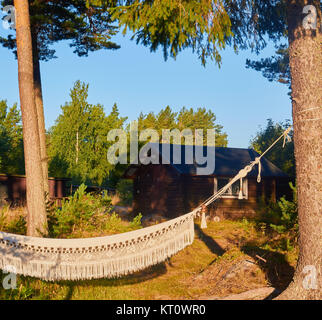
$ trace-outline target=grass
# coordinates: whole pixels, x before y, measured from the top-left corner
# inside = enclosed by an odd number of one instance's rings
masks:
[[[254,221],[244,220],[240,221],[234,221],[208,222],[208,229],[200,229],[199,223],[195,224],[196,235],[193,244],[180,252],[164,263],[151,267],[141,272],[119,279],[106,279],[72,282],[68,281],[54,282],[47,282],[32,278],[17,276],[17,290],[5,290],[0,287],[0,299],[53,299],[57,300],[72,299],[105,299],[112,300],[119,299],[123,300],[176,299],[194,299],[203,298],[211,295],[221,297],[265,286],[273,286],[280,289],[285,288],[291,280],[296,263],[298,251],[296,246],[285,250],[282,244],[283,238],[272,238],[271,234],[265,234]],[[0,274],[0,279],[6,275]]]
[[[8,206],[3,206],[5,207],[0,207],[0,230],[5,232],[19,234],[23,235],[26,231],[26,219],[27,213],[26,209],[22,207],[18,207],[13,209]]]

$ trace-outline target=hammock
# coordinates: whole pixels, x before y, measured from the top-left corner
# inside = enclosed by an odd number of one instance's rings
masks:
[[[194,222],[192,212],[173,220],[149,227],[121,234],[103,237],[80,239],[54,239],[30,237],[4,233],[0,232],[0,268],[4,269],[8,266],[14,266],[16,273],[48,280],[74,280],[119,277],[135,272],[164,261],[193,242],[194,238]]]
[[[194,239],[194,218],[201,215],[201,227],[206,228],[204,207],[209,205],[227,191],[230,186],[237,181],[243,179],[252,170],[255,165],[259,166],[257,182],[260,182],[260,174],[261,168],[260,159],[284,136],[284,144],[290,127],[260,156],[243,169],[225,186],[206,200],[191,212],[169,221],[145,228],[121,234],[102,237],[79,239],[53,239],[24,236],[0,232],[0,269],[5,270],[26,276],[36,277],[45,280],[78,280],[104,278],[114,278],[127,275],[164,261],[192,243]]]

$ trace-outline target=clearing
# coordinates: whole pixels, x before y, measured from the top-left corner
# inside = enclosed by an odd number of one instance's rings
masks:
[[[208,222],[208,229],[200,229],[200,223],[195,224],[196,235],[194,243],[167,261],[138,273],[119,279],[105,279],[73,282],[69,281],[47,282],[32,278],[18,276],[16,290],[8,290],[0,289],[0,299],[119,299],[123,300],[176,299],[215,299],[229,296],[247,291],[265,287],[272,287],[282,290],[288,285],[292,278],[296,264],[298,247],[284,248],[283,239],[279,236],[268,235],[253,221],[244,219],[240,221],[232,221]]]

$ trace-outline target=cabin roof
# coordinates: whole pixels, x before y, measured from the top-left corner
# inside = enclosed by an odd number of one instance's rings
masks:
[[[218,176],[234,176],[242,169],[257,157],[260,156],[255,150],[251,149],[220,147],[209,147],[209,152],[215,156],[215,169],[211,175]],[[160,163],[171,165],[179,174],[188,175],[197,175],[197,167],[203,167],[196,163],[194,156],[193,160],[193,164],[185,164],[185,157],[186,145],[174,145],[154,143],[149,143],[148,146],[154,151],[160,155]],[[284,172],[264,157],[261,160],[261,177],[289,177]],[[181,159],[180,164],[175,163],[173,156],[175,150],[174,146],[180,150],[181,148]],[[134,168],[138,165],[134,165],[129,167],[124,176],[135,176],[136,174]],[[187,146],[193,150],[193,155],[195,155],[196,148],[202,148],[203,155],[207,156],[207,147],[191,146]],[[257,176],[258,172],[258,166],[255,166],[248,176]],[[170,152],[166,152],[167,148]]]

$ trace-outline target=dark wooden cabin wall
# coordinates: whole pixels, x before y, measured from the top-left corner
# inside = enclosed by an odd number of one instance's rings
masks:
[[[213,194],[214,188],[214,180],[212,177],[190,176],[183,176],[182,179],[185,210],[187,212],[191,211],[203,202],[209,197]]]
[[[148,165],[150,166],[140,167],[138,174],[134,182],[134,209],[136,212],[140,212],[145,215],[152,214],[161,214],[170,217],[178,216],[184,213],[183,199],[182,194],[182,189],[179,177],[171,166],[163,165]]]
[[[26,179],[24,176],[20,176],[0,175],[0,204],[8,203],[12,205],[24,205],[26,201]],[[67,180],[63,179],[49,179],[49,191],[50,189],[49,195],[51,199],[62,198],[66,196],[66,184]]]
[[[141,166],[134,181],[134,211],[140,212],[144,215],[155,214],[160,214],[172,218],[191,211],[214,193],[214,177],[210,177],[179,175],[172,166],[164,165],[150,165],[148,166]],[[221,198],[214,202],[208,209],[208,213],[212,216],[219,216],[225,218],[232,218],[249,217],[255,215],[259,205],[265,201],[271,200],[276,201],[281,193],[283,193],[288,183],[287,179],[279,186],[280,179],[272,178],[263,178],[258,184],[256,178],[250,177],[248,180],[248,198],[241,200],[234,198]]]
[[[259,185],[257,183],[256,179],[252,178],[247,178],[248,190],[248,198],[240,200],[236,198],[224,198],[218,199],[210,209],[211,215],[218,216],[221,218],[237,219],[237,218],[254,216],[258,207],[258,200],[261,193],[259,189]],[[261,182],[265,185],[265,180]]]
[[[24,205],[26,200],[26,182],[25,177],[21,176],[13,176],[1,175],[0,178],[0,183],[2,191],[1,198],[1,203],[3,204],[8,203],[12,205]]]
[[[278,183],[275,178],[262,178],[261,182],[258,184],[256,178],[248,178],[248,198],[240,200],[235,198],[222,198],[215,201],[208,209],[208,213],[212,216],[217,216],[225,218],[239,218],[245,216],[250,217],[255,215],[261,200],[269,201],[270,200],[276,201],[277,198],[276,187]],[[214,177],[206,177],[186,176],[184,179],[184,195],[185,211],[190,211],[202,203],[206,199],[213,194],[214,186]]]

